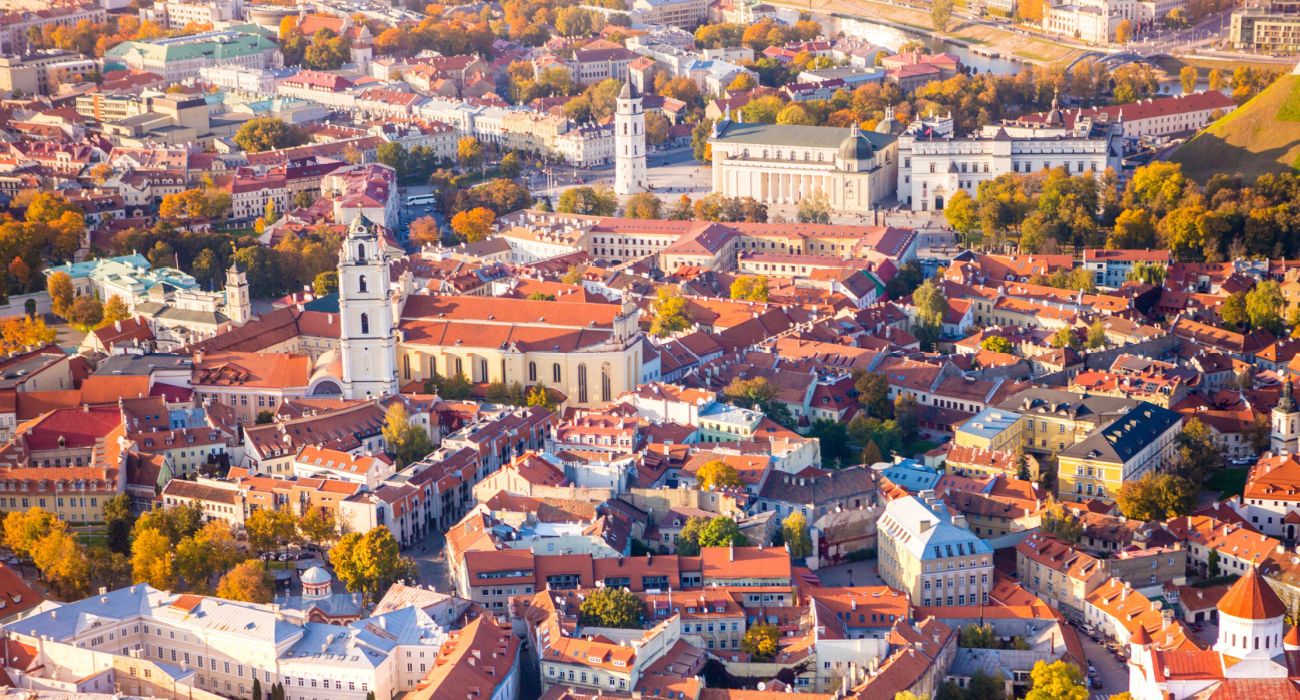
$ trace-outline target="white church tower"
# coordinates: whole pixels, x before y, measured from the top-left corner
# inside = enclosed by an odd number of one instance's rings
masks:
[[[239,270],[233,262],[227,272],[225,292],[226,297],[225,312],[227,316],[235,326],[241,326],[247,323],[251,318],[251,304],[249,286],[246,273]]]
[[[352,223],[341,249],[338,273],[339,281],[340,329],[343,393],[348,400],[388,396],[398,392],[395,335],[392,306],[389,300],[390,269],[384,250],[384,243],[372,224],[363,216],[358,216]]]
[[[615,173],[614,192],[619,195],[628,195],[646,191],[646,150],[645,117],[642,105],[642,97],[635,93],[630,83],[624,83],[616,101],[616,109],[614,117],[615,139]]]
[[[1270,449],[1274,455],[1285,455],[1300,453],[1300,412],[1297,408],[1293,398],[1290,378],[1284,378],[1279,401],[1271,413],[1271,438]]]

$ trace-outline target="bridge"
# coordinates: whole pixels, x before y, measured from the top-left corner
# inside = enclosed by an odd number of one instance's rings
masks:
[[[1130,63],[1145,62],[1170,56],[1170,54],[1160,51],[1154,51],[1147,54],[1131,51],[1109,54],[1093,51],[1079,56],[1066,67],[1066,72],[1073,70],[1075,66],[1086,60],[1094,60],[1099,64],[1111,70]]]

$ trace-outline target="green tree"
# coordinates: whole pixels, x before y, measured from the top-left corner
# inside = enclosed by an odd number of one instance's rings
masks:
[[[913,293],[913,303],[916,308],[917,319],[916,334],[925,344],[932,345],[940,337],[944,317],[948,308],[948,303],[942,292],[932,280],[925,280]]]
[[[1257,284],[1245,295],[1245,307],[1252,328],[1259,330],[1266,330],[1276,335],[1281,334],[1284,329],[1284,325],[1281,314],[1285,304],[1279,283],[1274,280],[1266,280]]]
[[[1081,673],[1075,665],[1062,660],[1048,664],[1043,661],[1036,662],[1031,671],[1032,686],[1024,700],[1088,700],[1089,693],[1083,682]]]
[[[154,530],[164,535],[172,547],[200,530],[203,523],[203,512],[196,502],[192,504],[166,508],[160,508],[148,511],[137,518],[132,530],[132,537],[138,540],[141,534],[146,530]]]
[[[260,559],[249,559],[238,564],[220,578],[215,594],[220,598],[253,603],[270,603],[273,599],[273,578]]]
[[[991,625],[987,624],[979,625],[966,625],[960,628],[958,643],[960,647],[967,648],[994,649],[998,648],[997,636]]]
[[[1219,308],[1219,315],[1222,322],[1230,328],[1237,330],[1243,330],[1248,326],[1249,318],[1246,303],[1246,293],[1238,291],[1229,295]]]
[[[1088,328],[1086,340],[1086,347],[1089,349],[1100,349],[1105,347],[1107,343],[1106,331],[1100,319],[1096,319]]]
[[[619,203],[617,197],[612,190],[603,187],[595,188],[588,186],[580,186],[568,189],[561,193],[556,208],[557,212],[602,216],[612,216],[617,212]]]
[[[914,395],[901,393],[895,398],[893,410],[896,423],[902,442],[909,443],[916,441],[919,437],[919,427],[920,407]]]
[[[1006,679],[1001,673],[990,675],[977,669],[972,675],[964,694],[972,700],[1006,700],[1005,685]]]
[[[1049,339],[1049,344],[1055,348],[1065,348],[1078,349],[1081,345],[1078,333],[1072,327],[1061,327],[1056,330]]]
[[[680,556],[699,556],[699,535],[703,527],[708,523],[708,519],[700,517],[691,517],[684,523],[675,545],[677,552]]]
[[[274,117],[260,117],[245,122],[236,133],[233,140],[243,150],[249,152],[259,152],[269,150],[286,148],[305,144],[308,136],[299,128]]]
[[[828,197],[822,190],[818,189],[812,194],[801,199],[798,204],[797,213],[797,220],[802,223],[814,223],[825,224],[830,223],[831,206]]]
[[[1209,428],[1198,418],[1193,417],[1187,420],[1175,440],[1174,455],[1166,462],[1166,468],[1172,473],[1185,479],[1193,484],[1201,484],[1213,474],[1226,466],[1226,457]]]
[[[189,590],[206,593],[211,590],[211,581],[214,576],[231,568],[242,559],[229,525],[221,521],[209,521],[194,535],[183,540],[175,547],[174,562],[176,572]]]
[[[711,460],[700,466],[696,473],[696,479],[701,490],[743,489],[744,484],[735,468],[722,460]]]
[[[736,522],[731,517],[719,516],[710,520],[700,528],[698,538],[699,548],[709,547],[748,546],[748,540],[741,532]]]
[[[759,275],[743,275],[735,277],[730,288],[730,295],[733,300],[764,302],[768,301],[768,281],[766,277]]]
[[[107,499],[104,503],[103,508],[106,536],[106,545],[111,551],[123,554],[129,554],[131,546],[131,533],[135,520],[134,514],[132,510],[129,496],[123,494]]]
[[[660,337],[666,337],[687,329],[692,325],[693,320],[685,299],[673,288],[665,285],[658,288],[656,294],[656,299],[651,308],[652,312],[652,318],[650,334]]]
[[[305,509],[298,519],[296,525],[299,537],[304,541],[323,546],[337,538],[337,525],[333,509],[310,507]]]
[[[804,558],[812,555],[812,542],[808,530],[807,520],[801,512],[794,511],[782,521],[782,535],[792,557],[797,558]]]
[[[1209,578],[1217,578],[1221,572],[1220,566],[1221,556],[1216,548],[1210,550],[1207,556],[1207,573]]]
[[[1013,347],[1010,341],[1002,336],[990,335],[983,338],[980,342],[980,347],[986,350],[993,352],[1008,354],[1013,352]]]
[[[346,586],[349,591],[362,593],[367,601],[371,601],[397,581],[403,579],[415,580],[416,571],[414,562],[400,555],[398,543],[387,527],[382,525],[363,534],[354,532],[343,536],[329,553],[329,559],[339,578]]]
[[[324,297],[337,292],[339,279],[337,271],[331,270],[327,270],[317,274],[313,281],[313,293],[318,297]]]
[[[644,618],[644,607],[640,598],[625,588],[620,588],[605,586],[586,594],[579,606],[580,624],[587,626],[633,629],[639,629]]]
[[[306,47],[303,54],[303,63],[306,67],[318,70],[336,70],[345,64],[350,58],[350,51],[346,40],[328,28],[323,28],[314,34],[310,43]]]
[[[748,627],[741,641],[741,648],[745,653],[749,654],[759,661],[770,661],[775,657],[778,650],[779,636],[779,630],[775,625],[767,623],[757,623]]]
[[[888,396],[889,391],[888,378],[882,373],[863,370],[855,370],[853,374],[854,385],[858,395],[858,400],[871,416],[882,420],[892,417],[892,404]]]
[[[427,431],[422,427],[411,422],[404,404],[396,400],[387,409],[382,434],[388,451],[394,458],[397,468],[402,468],[427,456],[434,448]]]

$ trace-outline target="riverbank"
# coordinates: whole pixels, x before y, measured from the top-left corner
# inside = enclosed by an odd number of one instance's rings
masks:
[[[932,21],[928,11],[874,0],[808,0],[804,2],[777,0],[775,4],[798,10],[863,20],[893,27],[906,32],[917,33],[974,48],[978,47],[978,53],[990,54],[995,53],[1005,58],[1038,65],[1047,65],[1070,62],[1088,50],[1013,30],[970,21],[954,15],[952,28],[942,34],[932,29]]]

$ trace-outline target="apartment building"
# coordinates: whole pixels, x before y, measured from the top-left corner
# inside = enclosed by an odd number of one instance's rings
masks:
[[[913,604],[938,607],[986,604],[992,587],[993,567],[992,547],[966,529],[964,516],[950,514],[943,502],[935,498],[933,492],[922,492],[920,496],[907,496],[888,502],[878,524],[880,576],[889,587],[906,592]]]
[[[1062,499],[1085,500],[1097,499],[1113,501],[1124,482],[1138,479],[1163,464],[1174,448],[1174,441],[1184,424],[1181,414],[1144,401],[1080,441],[1058,453],[1058,494]]]

